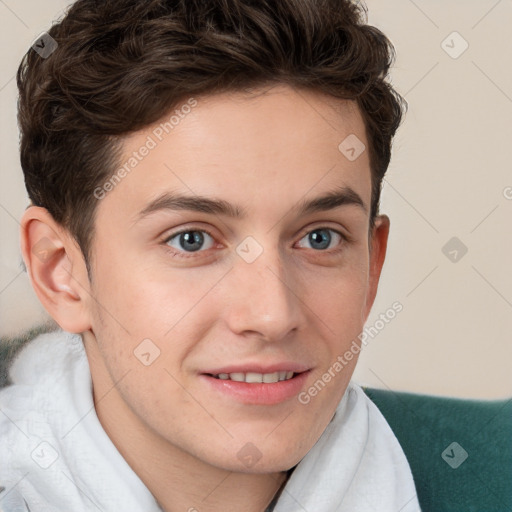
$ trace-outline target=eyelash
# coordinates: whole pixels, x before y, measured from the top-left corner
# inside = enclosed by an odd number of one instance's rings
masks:
[[[198,257],[194,254],[207,252],[209,250],[200,250],[192,252],[178,251],[167,244],[169,242],[183,233],[192,232],[202,232],[207,234],[215,241],[215,237],[208,229],[202,228],[187,227],[168,236],[162,242],[166,251],[170,253],[170,256],[185,259]],[[342,251],[347,243],[351,242],[350,238],[339,231],[326,226],[319,226],[306,232],[299,240],[301,240],[313,232],[325,230],[333,232],[340,236],[341,240],[339,244],[340,248],[333,250],[322,250],[316,251],[312,249],[313,251],[330,255],[335,255]]]

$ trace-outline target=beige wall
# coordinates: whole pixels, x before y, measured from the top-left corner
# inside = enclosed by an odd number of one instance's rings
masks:
[[[512,168],[510,162],[512,107],[512,43],[510,39],[511,1],[416,0],[367,1],[370,22],[385,31],[397,49],[397,62],[392,74],[393,83],[409,102],[409,112],[395,142],[394,155],[383,191],[382,210],[390,216],[392,225],[388,254],[376,303],[367,325],[371,329],[355,375],[357,382],[374,386],[443,395],[494,398],[511,396],[512,328],[512,228]],[[0,71],[1,137],[2,171],[0,177],[0,334],[5,335],[41,321],[45,317],[19,265],[18,220],[27,203],[17,152],[18,136],[15,118],[16,87],[14,77],[19,60],[37,35],[59,16],[67,1],[6,0],[0,3],[2,67]],[[468,248],[462,258],[460,247],[443,248],[453,236]],[[393,316],[388,309],[398,300],[404,309]]]

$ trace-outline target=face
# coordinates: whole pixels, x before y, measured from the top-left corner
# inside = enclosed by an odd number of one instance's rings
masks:
[[[138,430],[157,440],[163,448],[177,449],[211,465],[234,471],[265,472],[286,470],[300,461],[327,427],[354,371],[358,353],[340,369],[334,364],[357,341],[374,298],[381,263],[376,263],[388,233],[383,228],[368,236],[371,183],[368,151],[363,151],[358,157],[337,147],[352,133],[368,148],[363,121],[355,104],[281,86],[253,93],[222,94],[200,98],[181,109],[171,129],[163,130],[161,121],[125,139],[121,166],[133,159],[121,177],[99,191],[93,248],[91,297],[87,305],[91,330],[83,335],[98,401],[117,382],[109,407]],[[331,201],[314,201],[330,194]]]

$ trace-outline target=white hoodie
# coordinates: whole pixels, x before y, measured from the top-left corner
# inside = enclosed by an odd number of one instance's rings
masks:
[[[80,335],[57,331],[39,336],[23,347],[11,366],[10,377],[13,384],[0,390],[0,512],[163,512],[154,497],[121,455],[100,424],[94,408],[91,375],[84,347]],[[416,512],[420,509],[409,465],[397,440],[381,413],[358,385],[351,382],[331,421],[317,442],[296,467],[279,496],[273,512]]]

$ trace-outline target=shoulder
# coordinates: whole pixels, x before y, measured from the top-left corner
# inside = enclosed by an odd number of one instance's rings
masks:
[[[50,332],[44,332],[24,342],[8,361],[8,377],[11,384],[34,385],[48,378],[55,379],[62,370],[85,357],[84,347],[80,335],[66,332],[60,329]]]
[[[34,467],[34,457],[43,440],[47,440],[55,446],[63,431],[75,414],[76,402],[86,395],[89,388],[87,360],[81,337],[60,330],[39,335],[25,344],[16,354],[9,367],[10,384],[0,389],[0,458],[0,486],[10,488]],[[0,494],[0,512],[7,499]],[[9,510],[26,510],[13,505]],[[78,393],[81,389],[86,389],[82,394]]]
[[[6,445],[5,436],[20,438],[20,434],[30,434],[21,427],[48,420],[55,407],[51,404],[62,400],[64,394],[69,393],[71,381],[79,368],[87,364],[87,360],[81,337],[77,335],[58,330],[53,332],[41,334],[23,345],[16,353],[9,364],[8,369],[9,384],[0,389],[0,409],[3,413],[0,417],[0,432],[3,438],[2,447]]]

